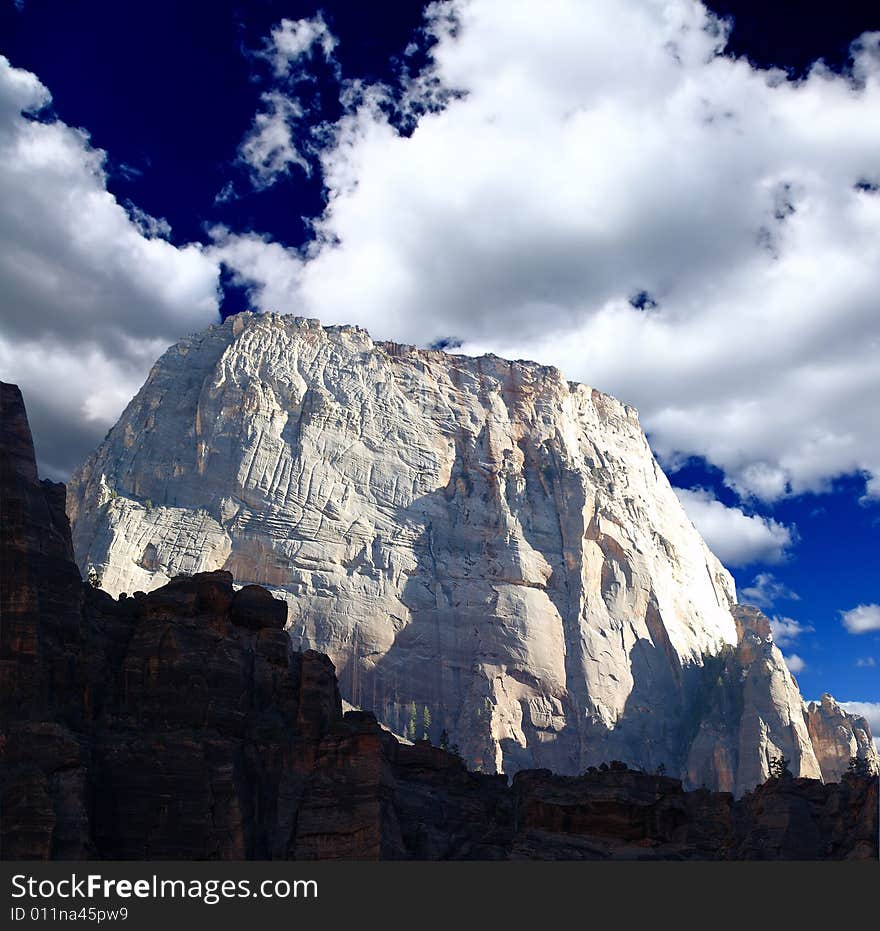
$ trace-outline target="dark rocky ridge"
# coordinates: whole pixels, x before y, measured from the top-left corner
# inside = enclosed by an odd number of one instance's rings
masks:
[[[509,786],[506,777],[469,772],[458,757],[424,742],[402,745],[366,712],[343,713],[333,665],[322,653],[295,653],[283,628],[287,608],[256,585],[235,591],[228,572],[177,578],[159,590],[116,600],[82,582],[73,560],[62,486],[37,480],[29,429],[19,389],[4,384],[0,393],[0,465],[2,641],[0,645],[0,791],[2,854],[5,859],[162,858],[431,859],[686,859],[877,858],[877,778],[850,777],[827,785],[808,779],[773,779],[736,802],[729,793],[685,792],[678,780],[614,767],[565,778],[544,770],[521,771]]]

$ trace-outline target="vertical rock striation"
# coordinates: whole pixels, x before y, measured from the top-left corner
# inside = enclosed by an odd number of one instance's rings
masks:
[[[718,719],[720,749],[706,747],[707,695],[729,650],[751,650],[733,614],[735,592],[731,577],[706,547],[654,459],[634,410],[587,386],[567,382],[556,369],[492,356],[469,358],[373,341],[365,331],[286,316],[241,314],[173,346],[163,355],[106,440],[72,480],[67,499],[80,566],[95,566],[108,592],[151,590],[176,575],[224,568],[241,584],[262,584],[289,604],[289,633],[296,648],[326,651],[337,667],[343,697],[407,737],[450,735],[471,763],[492,773],[542,765],[569,774],[611,757],[734,790],[753,784],[772,749],[786,747],[795,775],[816,776],[820,772],[805,726],[792,725],[801,699],[777,652],[773,674],[751,676],[745,695],[730,695],[751,713],[750,724]]]

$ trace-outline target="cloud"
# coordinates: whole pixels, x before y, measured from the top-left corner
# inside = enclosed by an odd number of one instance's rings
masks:
[[[330,61],[338,40],[329,30],[320,11],[315,17],[296,20],[282,19],[280,23],[272,29],[260,55],[271,63],[276,77],[287,77],[298,67],[304,58],[311,58],[316,48],[320,49],[326,61]]]
[[[763,572],[756,575],[751,586],[741,589],[740,594],[743,603],[753,604],[759,607],[770,609],[779,600],[800,601],[799,595],[779,581],[772,573]]]
[[[868,656],[866,657],[861,657],[857,659],[855,665],[860,668],[874,668],[877,664],[875,658],[872,656]]]
[[[807,666],[806,662],[798,654],[790,654],[783,657],[791,673],[795,675],[800,674]]]
[[[217,225],[209,231],[215,245],[211,252],[214,257],[228,266],[234,285],[250,285],[250,295],[255,306],[260,309],[283,306],[290,312],[300,313],[301,309],[296,303],[297,285],[302,263],[293,251],[256,234],[233,234],[228,227]]]
[[[772,519],[756,515],[748,515],[740,508],[726,506],[705,489],[674,489],[690,518],[711,549],[725,565],[737,567],[756,562],[777,563],[784,559],[788,548],[793,542],[792,531],[784,525]]]
[[[125,207],[131,220],[144,238],[157,238],[169,239],[172,231],[170,225],[165,218],[157,218],[151,215],[130,201],[125,201]]]
[[[216,206],[236,200],[238,197],[233,181],[228,181],[223,186],[219,192],[214,196],[214,205]]]
[[[876,749],[880,754],[880,702],[848,701],[842,701],[838,703],[848,713],[863,717],[867,720],[870,727]]]
[[[238,269],[264,307],[364,325],[377,337],[428,344],[455,333],[467,352],[536,358],[639,407],[655,449],[667,465],[694,454],[718,466],[738,493],[765,499],[824,489],[839,474],[865,474],[868,494],[880,494],[880,369],[875,362],[880,330],[880,192],[876,153],[880,147],[880,34],[866,33],[854,47],[849,72],[837,76],[818,63],[802,81],[723,55],[727,26],[693,0],[550,0],[543,4],[474,0],[430,5],[427,16],[428,66],[393,89],[350,80],[342,90],[347,112],[336,125],[322,128],[320,162],[328,202],[310,249],[279,254]],[[271,306],[276,274],[286,281],[295,268],[293,287]],[[235,262],[235,235],[230,233],[214,252]]]
[[[302,121],[309,108],[301,100],[296,86],[313,78],[305,67],[305,61],[313,59],[315,49],[320,49],[325,61],[334,63],[334,71],[339,74],[332,53],[338,41],[328,29],[320,12],[315,17],[296,20],[283,19],[271,32],[261,51],[254,56],[269,62],[278,86],[261,94],[261,108],[255,116],[252,126],[239,147],[238,160],[249,169],[252,183],[256,189],[263,190],[274,184],[280,177],[288,175],[293,166],[299,167],[307,176],[311,174],[312,168],[298,141],[299,136],[308,139],[308,133],[303,128]]]
[[[850,610],[840,612],[843,625],[850,634],[859,634],[880,630],[880,605],[874,604],[862,604]]]
[[[299,166],[307,175],[311,173],[311,166],[294,143],[294,127],[304,111],[298,100],[289,98],[276,91],[269,91],[260,96],[265,108],[256,114],[252,127],[240,146],[239,157],[250,169],[252,182],[257,189],[263,189],[273,184],[279,176],[289,174],[291,166]]]
[[[50,94],[33,73],[12,67],[6,57],[0,57],[0,366],[4,379],[20,384],[27,404],[42,472],[62,479],[88,455],[139,387],[159,353],[183,333],[202,328],[217,318],[218,264],[198,245],[176,247],[161,237],[171,232],[166,223],[129,204],[127,211],[105,188],[104,152],[92,146],[85,132],[48,117],[32,118],[50,104]]]
[[[791,646],[802,634],[815,631],[813,627],[808,625],[803,625],[791,618],[778,616],[773,618],[769,621],[771,632],[775,641],[780,648]]]

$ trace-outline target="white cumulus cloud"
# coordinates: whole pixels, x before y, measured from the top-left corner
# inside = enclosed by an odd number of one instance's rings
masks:
[[[793,541],[792,531],[786,526],[772,519],[758,515],[748,515],[740,508],[726,506],[705,489],[674,489],[690,518],[711,549],[726,566],[738,567],[757,562],[776,563],[785,558],[786,551]]]
[[[328,202],[310,249],[283,254],[265,242],[266,261],[255,262],[250,239],[247,264],[235,266],[239,253],[234,232],[218,241],[214,254],[233,265],[263,307],[363,325],[377,336],[425,344],[448,337],[463,340],[465,351],[535,358],[637,406],[656,449],[667,464],[694,453],[710,460],[742,495],[772,500],[787,494],[819,490],[844,472],[865,474],[868,494],[880,494],[880,392],[878,291],[880,287],[880,34],[865,34],[853,45],[849,72],[836,76],[819,63],[801,80],[724,55],[727,27],[695,0],[550,0],[538,6],[519,0],[432,3],[426,29],[434,37],[428,68],[395,90],[350,81],[343,93],[349,109],[337,126],[325,128],[320,161]],[[784,528],[750,524],[777,555],[784,547]],[[295,56],[305,40],[290,40]]]
[[[840,612],[843,625],[849,633],[858,634],[874,631],[880,631],[880,605],[873,604],[862,604],[850,610]]]
[[[215,321],[218,308],[218,266],[198,244],[177,248],[162,237],[170,233],[167,222],[152,217],[130,204],[128,211],[105,189],[104,152],[91,146],[87,134],[58,120],[29,118],[50,104],[50,93],[34,74],[14,67],[0,55],[0,369],[5,380],[20,384],[29,410],[41,470],[52,477],[64,477],[88,455],[142,383],[156,357],[172,340]]]
[[[797,654],[790,654],[788,655],[784,655],[784,659],[791,673],[796,675],[802,672],[807,666],[806,662]]]

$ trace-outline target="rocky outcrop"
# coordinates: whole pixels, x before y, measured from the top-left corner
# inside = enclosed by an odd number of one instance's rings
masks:
[[[366,711],[344,713],[333,665],[324,654],[294,651],[285,630],[287,606],[256,585],[235,590],[231,574],[223,570],[172,579],[160,589],[117,598],[81,582],[76,571],[57,486],[37,482],[31,454],[7,456],[0,448],[3,672],[0,682],[0,830],[6,859],[512,859],[877,858],[877,780],[853,775],[834,785],[789,776],[773,780],[736,802],[729,793],[685,792],[679,780],[628,770],[619,762],[573,777],[523,770],[509,786],[507,776],[468,771],[461,757],[423,741],[403,745]],[[29,440],[19,394],[3,386],[3,423],[18,422],[12,439],[28,452]]]
[[[772,637],[768,620],[758,608],[736,605],[732,610],[737,626],[737,646],[723,650],[707,664],[708,675],[704,678],[703,690],[696,702],[699,717],[688,755],[688,782],[694,785],[715,786],[738,796],[768,779],[773,759],[800,760],[800,775],[821,779],[821,774],[811,741],[805,717],[805,707],[796,683]]]
[[[76,671],[71,659],[79,647],[83,585],[73,560],[70,530],[64,508],[65,486],[38,481],[31,436],[22,398],[17,386],[0,383],[0,624],[0,752],[3,766],[2,839],[4,857],[14,857],[17,852],[40,855],[78,856],[84,852],[83,840],[88,819],[85,809],[85,771],[80,743],[72,726],[81,720],[82,703],[61,703],[76,690]]]
[[[3,546],[0,552],[2,626],[0,632],[0,678],[12,712],[25,712],[44,707],[54,691],[64,691],[68,684],[67,651],[78,635],[82,582],[73,560],[70,528],[65,512],[65,486],[38,480],[30,430],[19,388],[0,382],[0,513],[2,517]]]
[[[806,718],[810,736],[820,766],[823,779],[828,782],[838,781],[848,770],[852,759],[863,760],[867,769],[875,773],[880,772],[880,762],[872,739],[870,727],[865,718],[845,712],[830,694],[823,694],[820,701],[808,703]]]
[[[700,790],[684,792],[678,780],[629,771],[613,765],[606,771],[588,773],[581,777],[559,777],[545,771],[518,773],[513,786],[518,815],[518,830],[511,847],[512,855],[538,859],[631,859],[732,860],[873,859],[877,840],[871,833],[876,823],[876,779],[849,777],[840,783],[824,785],[815,779],[796,779],[789,774],[771,779],[737,801],[729,794]]]
[[[310,753],[331,720],[341,717],[333,667],[324,655],[293,652],[284,628],[287,607],[254,586],[234,591],[228,572],[174,580],[160,591],[117,599],[82,582],[74,561],[62,486],[37,481],[32,443],[20,392],[13,386],[0,384],[0,566],[3,580],[0,589],[0,778],[3,857],[7,858],[162,857],[238,857],[287,854],[270,848],[279,831],[271,823],[296,809],[297,789],[310,767]]]
[[[372,341],[365,331],[286,316],[242,314],[174,345],[164,354],[101,447],[73,479],[67,499],[82,571],[93,565],[110,593],[155,588],[179,573],[226,569],[239,584],[262,584],[289,604],[289,632],[295,648],[325,651],[337,667],[343,698],[410,738],[448,733],[470,763],[489,773],[544,766],[569,774],[614,757],[651,770],[661,764],[692,784],[741,790],[760,778],[769,755],[784,746],[796,775],[817,776],[820,770],[804,727],[791,729],[799,694],[777,653],[772,677],[752,676],[749,696],[730,696],[752,716],[744,731],[738,718],[714,718],[718,739],[708,746],[700,701],[714,682],[726,651],[740,649],[733,580],[703,543],[653,457],[634,410],[591,388],[566,381],[556,369],[489,356],[472,358]]]

